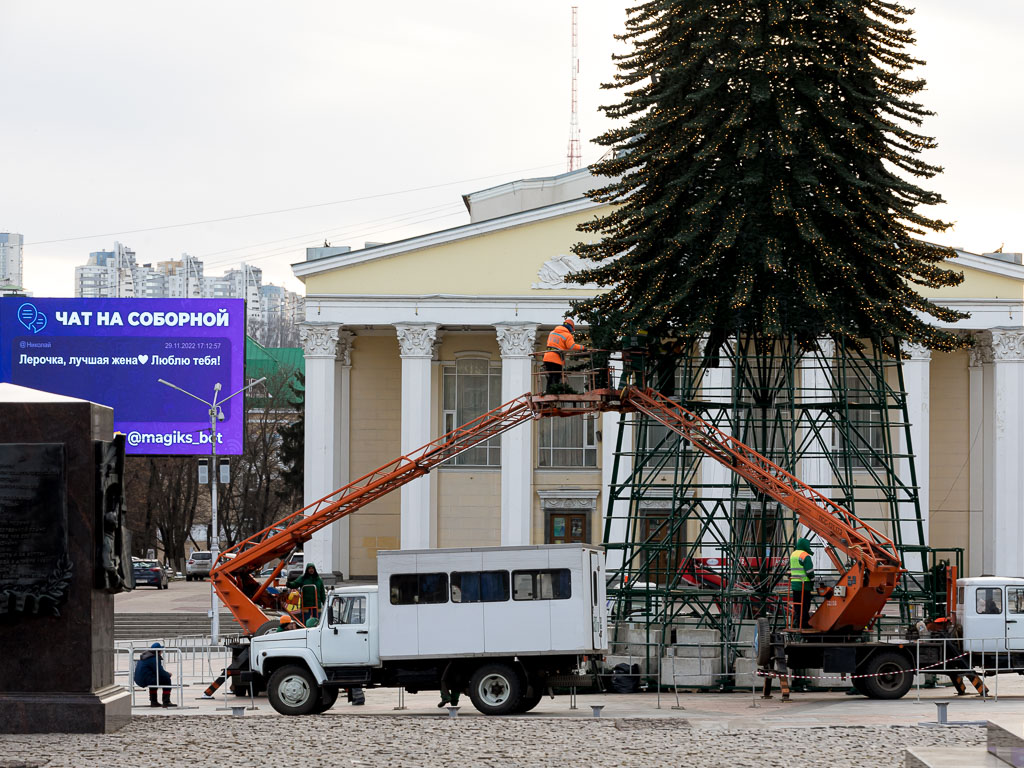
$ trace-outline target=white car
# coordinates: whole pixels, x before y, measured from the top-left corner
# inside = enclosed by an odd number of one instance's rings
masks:
[[[211,569],[213,560],[212,552],[206,551],[193,551],[186,562],[186,580],[191,581],[195,579],[202,579],[208,577]]]

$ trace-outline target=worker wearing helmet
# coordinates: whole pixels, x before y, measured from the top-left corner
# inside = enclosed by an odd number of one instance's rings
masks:
[[[278,632],[289,631],[296,628],[296,624],[290,615],[285,614],[280,617],[279,626],[277,630]]]
[[[585,347],[576,343],[573,336],[574,328],[574,321],[570,318],[565,318],[562,324],[556,327],[549,333],[547,341],[547,350],[543,357],[543,366],[547,374],[547,390],[549,394],[557,384],[562,381],[562,376],[565,364],[565,353],[569,351],[583,351]]]
[[[811,592],[814,576],[810,541],[805,538],[799,538],[790,559],[791,603],[794,611],[793,628],[810,629],[809,619],[811,607]]]

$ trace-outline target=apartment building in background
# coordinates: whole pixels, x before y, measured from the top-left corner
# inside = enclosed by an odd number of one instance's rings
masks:
[[[75,267],[75,296],[79,298],[241,298],[246,301],[248,334],[262,344],[269,346],[291,346],[299,344],[296,323],[304,318],[304,302],[303,297],[280,286],[262,284],[262,269],[244,263],[219,276],[207,275],[202,260],[184,253],[180,258],[150,263],[140,263],[135,251],[116,241],[112,250],[89,253],[87,264]]]
[[[15,233],[8,233],[0,232],[0,287],[8,287],[23,288],[23,235]]]

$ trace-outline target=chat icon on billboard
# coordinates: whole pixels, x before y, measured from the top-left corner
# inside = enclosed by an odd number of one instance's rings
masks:
[[[46,327],[47,321],[46,315],[38,310],[32,303],[25,303],[20,306],[17,313],[17,317],[23,326],[34,333],[38,333]]]

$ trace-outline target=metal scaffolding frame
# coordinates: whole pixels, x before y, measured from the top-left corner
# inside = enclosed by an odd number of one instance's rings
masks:
[[[962,567],[962,550],[937,551],[926,547],[901,362],[873,342],[856,349],[824,339],[808,350],[793,337],[778,339],[740,335],[707,354],[702,340],[666,362],[665,343],[652,342],[628,355],[625,378],[643,379],[705,420],[755,449],[892,539],[906,570],[886,613],[873,629],[877,634],[942,612],[944,562]],[[603,541],[609,552],[609,593],[615,624],[623,635],[627,623],[644,631],[646,652],[670,644],[679,628],[717,629],[726,672],[731,669],[737,648],[748,643],[754,620],[767,615],[777,626],[786,622],[789,558],[797,538],[806,534],[791,511],[754,491],[740,477],[706,457],[676,433],[634,412],[620,416]],[[828,581],[831,565],[810,534],[817,574]]]

